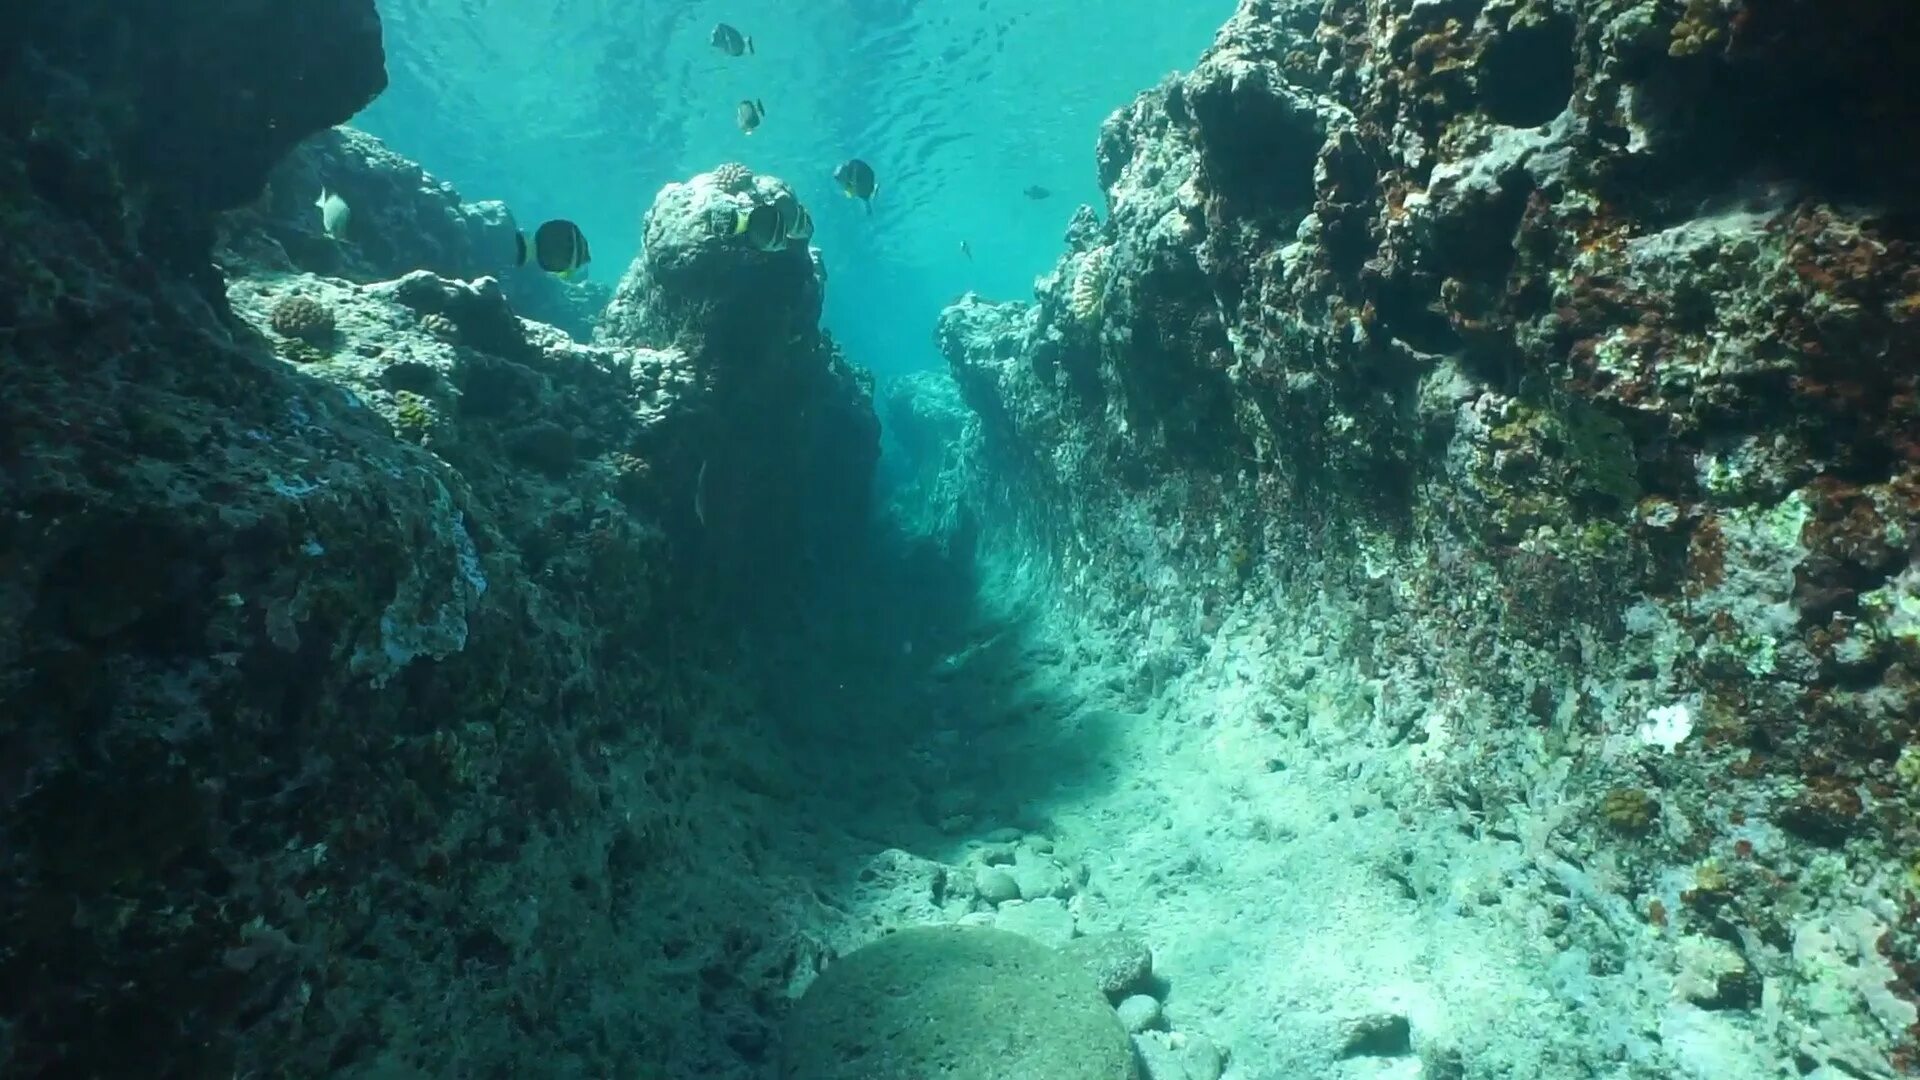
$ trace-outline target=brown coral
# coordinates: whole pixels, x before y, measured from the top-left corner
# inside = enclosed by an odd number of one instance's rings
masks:
[[[1601,815],[1610,827],[1623,832],[1635,833],[1645,831],[1652,823],[1658,809],[1658,802],[1644,789],[1620,787],[1608,791],[1602,800]]]
[[[620,497],[630,502],[640,502],[651,492],[653,481],[652,465],[646,460],[628,452],[616,452],[607,459],[613,472],[615,488]]]
[[[1689,0],[1684,14],[1672,29],[1668,55],[1678,58],[1702,54],[1726,41],[1726,25],[1729,13],[1724,5],[1714,0]]]
[[[439,340],[450,343],[457,342],[460,336],[459,328],[453,320],[444,315],[436,313],[427,313],[420,318],[420,327]]]
[[[739,163],[729,162],[721,165],[713,170],[713,178],[716,185],[730,193],[738,193],[747,190],[751,185],[753,174],[749,168]]]
[[[290,296],[277,303],[270,314],[270,326],[278,335],[311,343],[324,342],[332,336],[336,327],[334,316],[326,306],[311,298],[302,296]]]

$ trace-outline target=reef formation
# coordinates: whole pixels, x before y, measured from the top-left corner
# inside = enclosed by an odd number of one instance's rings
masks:
[[[0,784],[0,1070],[12,1075],[646,1075],[754,1060],[750,1040],[773,1019],[745,971],[809,970],[784,951],[778,873],[748,874],[756,765],[745,689],[698,676],[767,607],[742,587],[804,564],[831,573],[845,521],[861,522],[878,438],[868,391],[817,328],[818,284],[806,259],[759,271],[790,299],[761,297],[769,341],[736,333],[720,347],[692,314],[660,334],[609,332],[593,346],[516,313],[542,294],[487,276],[511,251],[512,221],[496,204],[475,206],[363,135],[334,130],[384,86],[381,33],[371,0],[296,5],[35,5],[6,44],[0,118],[0,462],[0,713],[6,777]],[[322,183],[354,200],[353,244],[336,244],[314,226],[313,190]],[[744,393],[737,363],[778,375],[779,399]],[[674,282],[655,282],[649,302],[695,308]],[[711,973],[689,992],[662,968]],[[615,1006],[615,989],[655,1003]]]
[[[1045,1060],[1069,1051],[993,1012],[1031,992],[1071,1005],[1086,1068],[1161,1080],[1350,1075],[1886,1078],[1917,1070],[1920,591],[1915,375],[1920,356],[1920,148],[1910,72],[1920,16],[1890,0],[1831,6],[1791,0],[1246,0],[1201,61],[1112,115],[1094,152],[1108,205],[1078,212],[1033,304],[961,300],[937,327],[950,367],[880,392],[893,449],[882,506],[869,504],[880,442],[874,389],[819,327],[825,268],[802,246],[755,252],[717,224],[792,190],[734,164],[667,186],[645,216],[645,251],[610,291],[511,270],[512,214],[461,194],[344,123],[386,83],[372,1],[145,3],[31,5],[0,39],[0,954],[0,1072],[25,1075],[757,1076],[854,1055],[893,1015],[862,1003],[891,950],[1032,971],[1030,986],[975,980],[919,1033],[926,1053],[979,1055],[981,1031],[1013,1031]],[[347,243],[317,227],[312,193],[324,185],[355,207]]]
[[[1366,857],[1422,904],[1464,893],[1460,913],[1508,935],[1531,923],[1556,1001],[1449,1002],[1400,1041],[1440,1075],[1893,1076],[1919,1069],[1920,640],[1914,619],[1920,528],[1920,269],[1914,142],[1920,94],[1890,73],[1912,63],[1920,24],[1909,5],[1748,2],[1246,2],[1202,61],[1111,116],[1097,142],[1105,215],[1083,208],[1034,304],[965,299],[944,313],[939,337],[979,432],[973,452],[984,522],[1026,509],[1016,536],[1055,555],[1082,637],[1113,627],[1135,646],[1142,681],[1239,690],[1186,711],[1272,762],[1274,777],[1220,777],[1264,797],[1335,770],[1325,801],[1391,815],[1403,837]],[[1340,1044],[1236,1047],[1251,1075],[1330,1075]],[[1476,884],[1467,865],[1491,844],[1514,853],[1492,883]],[[1609,1032],[1568,1021],[1573,1012],[1624,1018]],[[1330,914],[1313,934],[1352,933]],[[1524,1046],[1497,1030],[1527,1024]]]

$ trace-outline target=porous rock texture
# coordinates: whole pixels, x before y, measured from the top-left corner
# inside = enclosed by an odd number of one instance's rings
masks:
[[[379,22],[372,0],[340,0],[289,7],[239,0],[217,0],[184,13],[156,0],[120,4],[30,5],[15,14],[5,44],[9,132],[16,143],[9,161],[37,195],[106,239],[119,241],[131,228],[143,243],[143,255],[206,280],[204,252],[213,215],[258,196],[263,175],[306,134],[348,118],[387,86]]]
[[[375,284],[253,265],[229,283],[213,265],[214,213],[257,199],[280,152],[350,115],[382,86],[381,41],[370,1],[35,5],[13,19],[0,50],[0,815],[0,1074],[28,1076],[748,1076],[763,1065],[785,983],[811,974],[825,946],[793,929],[805,897],[759,823],[790,820],[734,633],[761,609],[748,597],[720,616],[704,583],[767,573],[707,540],[694,507],[708,445],[769,417],[733,415],[711,384],[724,359],[698,347],[586,346],[516,315],[496,282],[419,272]],[[777,479],[844,508],[866,497],[874,422],[862,389],[794,314],[780,323],[815,363],[813,443],[785,456]],[[822,531],[795,502],[757,515],[768,545]],[[441,259],[443,233],[409,253],[400,239],[368,271]],[[272,251],[273,229],[230,222],[228,251]],[[287,320],[274,332],[273,310],[295,297],[329,316]]]
[[[767,362],[767,353],[816,331],[826,281],[823,269],[806,242],[793,241],[777,252],[756,251],[736,230],[741,215],[779,200],[797,199],[789,185],[774,177],[753,173],[738,164],[729,164],[661,189],[643,221],[642,253],[618,287],[601,335],[608,340],[695,340],[722,348],[729,364],[750,368]]]
[[[733,231],[739,213],[794,195],[788,185],[774,177],[751,175],[736,164],[663,187],[643,219],[643,251],[622,279],[598,327],[597,341],[610,344],[682,349],[706,358],[699,366],[702,391],[711,402],[704,431],[691,444],[697,451],[695,491],[707,543],[739,571],[715,586],[748,596],[775,592],[796,566],[858,543],[868,524],[868,490],[845,479],[873,474],[880,432],[871,407],[871,379],[842,359],[836,345],[817,328],[826,277],[809,245],[796,241],[779,252],[759,252]],[[818,530],[796,532],[783,523],[810,521]]]
[[[1245,1076],[1345,1075],[1341,1012],[1413,1018],[1398,1048],[1445,1076],[1895,1076],[1919,1070],[1920,612],[1920,283],[1917,127],[1920,14],[1902,2],[1439,0],[1246,0],[1193,72],[1169,79],[1108,119],[1096,149],[1108,213],[1076,215],[1065,255],[1028,305],[966,298],[943,315],[940,340],[981,429],[982,497],[1031,508],[1017,538],[1056,560],[1069,634],[1130,656],[1143,691],[1173,693],[1167,742],[1196,774],[1171,802],[1234,791],[1202,814],[1222,870],[1167,857],[1169,880],[1265,881],[1241,902],[1281,905],[1265,931],[1207,929],[1158,953],[1184,1000],[1210,999]],[[1116,907],[1130,894],[1153,937],[1197,902],[1155,874],[1105,883]],[[1280,960],[1246,968],[1250,931]]]
[[[387,148],[379,139],[350,127],[336,127],[306,138],[273,168],[261,195],[220,219],[217,241],[218,262],[228,274],[301,271],[364,283],[393,280],[420,269],[458,280],[494,276],[519,315],[558,326],[582,343],[592,340],[593,325],[611,294],[610,287],[589,281],[564,282],[531,264],[516,266],[516,234],[525,231],[528,245],[538,222],[522,226],[504,203],[493,200],[468,202],[449,184]],[[317,203],[322,190],[341,197],[350,209],[349,221],[338,237],[326,235]]]

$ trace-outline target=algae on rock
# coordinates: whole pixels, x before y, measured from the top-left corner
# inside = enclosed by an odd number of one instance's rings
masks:
[[[1108,220],[1082,212],[1033,305],[962,299],[942,315],[939,341],[980,433],[949,516],[969,516],[985,549],[1029,550],[1075,586],[1058,619],[1089,639],[1116,632],[1149,691],[1176,680],[1186,701],[1234,700],[1236,721],[1188,716],[1264,769],[1335,770],[1355,742],[1376,748],[1355,781],[1407,821],[1455,821],[1524,855],[1509,914],[1480,913],[1492,942],[1536,909],[1558,944],[1620,974],[1578,978],[1586,1006],[1661,1028],[1665,1044],[1546,1022],[1520,1048],[1483,1033],[1455,994],[1447,1068],[1558,1074],[1640,1054],[1664,1075],[1726,1075],[1812,1063],[1891,1076],[1920,1055],[1902,1020],[1920,993],[1909,867],[1916,792],[1893,772],[1920,729],[1904,593],[1920,518],[1913,450],[1920,308],[1907,301],[1915,273],[1911,147],[1892,152],[1891,173],[1847,173],[1883,135],[1820,117],[1855,109],[1814,88],[1844,86],[1885,116],[1920,117],[1920,94],[1877,73],[1912,60],[1879,31],[1920,32],[1911,8],[1882,2],[1860,23],[1802,5],[1430,4],[1246,0],[1193,72],[1169,79],[1109,117],[1096,149]],[[1773,972],[1786,996],[1763,1018],[1729,962],[1665,944],[1667,934],[1737,936],[1740,970]],[[1326,1070],[1309,1047],[1235,1046],[1241,1065],[1265,1076]],[[1818,912],[1859,909],[1890,961],[1884,981]],[[1787,942],[1825,941],[1856,989],[1795,969]],[[1644,1001],[1637,979],[1679,979],[1712,1008]],[[1085,334],[1089,251],[1108,262],[1098,335]],[[1212,992],[1237,1001],[1257,968],[1204,976]],[[1163,648],[1172,622],[1198,630],[1199,654]],[[1776,153],[1741,133],[1794,131]],[[1723,869],[1710,890],[1695,880],[1703,856]],[[1512,980],[1558,978],[1513,959]],[[1480,857],[1435,839],[1435,859]],[[1303,885],[1296,918],[1317,918]]]

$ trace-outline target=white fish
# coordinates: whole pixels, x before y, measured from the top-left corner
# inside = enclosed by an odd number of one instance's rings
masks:
[[[351,219],[351,209],[343,198],[323,187],[315,204],[321,212],[321,219],[323,230],[328,236],[337,240],[341,238]]]

